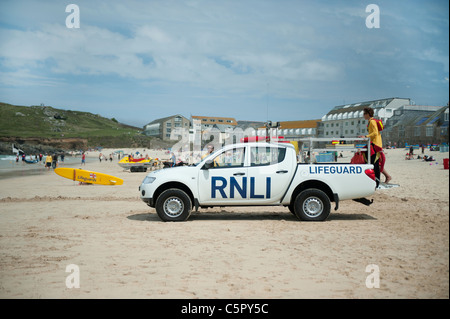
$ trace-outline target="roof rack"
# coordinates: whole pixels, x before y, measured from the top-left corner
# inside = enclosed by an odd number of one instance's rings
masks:
[[[310,155],[312,151],[366,151],[370,149],[370,138],[315,138],[312,137],[308,138],[302,138],[297,140],[302,143],[309,142],[308,150]],[[339,141],[338,147],[332,148],[334,147],[326,148],[317,148],[313,147],[314,142],[332,142],[334,141]],[[367,144],[367,146],[362,148],[358,147],[353,147],[355,146],[350,147],[340,146],[345,144],[340,144],[341,141],[359,141],[364,142],[361,144]],[[299,149],[303,151],[303,144],[301,147],[299,144]],[[368,156],[368,164],[370,164],[370,156]]]

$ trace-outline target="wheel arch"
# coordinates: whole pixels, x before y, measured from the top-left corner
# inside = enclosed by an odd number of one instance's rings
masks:
[[[186,184],[179,182],[168,182],[159,186],[154,193],[153,197],[153,201],[155,204],[158,197],[159,197],[161,193],[168,189],[174,188],[182,190],[190,197],[192,203],[194,204],[194,196],[191,190]]]
[[[328,197],[330,201],[331,202],[335,202],[335,197],[332,190],[331,189],[327,184],[321,181],[317,180],[309,180],[301,183],[296,187],[292,194],[290,203],[293,204],[298,194],[305,190],[314,188],[323,191]]]

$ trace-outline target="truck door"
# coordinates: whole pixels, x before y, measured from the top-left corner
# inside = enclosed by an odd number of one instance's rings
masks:
[[[275,146],[252,146],[250,149],[250,165],[248,168],[249,190],[249,199],[256,204],[266,205],[279,203],[293,177],[296,166],[296,159],[288,158],[287,154],[288,150],[285,147],[273,145]]]
[[[244,166],[245,160],[245,147],[239,147],[224,151],[216,156],[211,162],[211,168],[202,167],[199,171],[198,182],[199,198],[200,206],[209,205],[213,206],[228,205],[236,205],[248,203],[247,200],[248,194],[247,167]]]

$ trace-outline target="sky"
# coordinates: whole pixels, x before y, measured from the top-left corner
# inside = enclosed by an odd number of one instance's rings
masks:
[[[108,1],[45,1],[1,0],[0,5],[0,102],[26,106],[43,104],[63,109],[89,112],[141,127],[157,118],[180,114],[188,118],[192,115],[233,117],[238,120],[257,121],[280,121],[320,119],[335,106],[392,97],[409,98],[417,105],[446,106],[449,100],[449,0],[351,1],[274,0]],[[65,9],[70,4],[76,4],[79,10],[79,28],[71,28],[76,20],[74,11]],[[379,10],[365,8],[374,3]]]

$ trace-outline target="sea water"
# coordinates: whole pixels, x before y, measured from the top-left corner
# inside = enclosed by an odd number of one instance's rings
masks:
[[[44,174],[48,171],[44,164],[45,162],[45,155],[41,161],[34,164],[30,164],[23,162],[21,157],[19,157],[19,161],[16,162],[16,155],[0,155],[0,179],[11,178],[11,177]],[[69,156],[64,157],[64,161],[63,163],[58,156],[58,167],[68,167],[76,165],[81,165],[81,156]],[[90,158],[86,158],[86,162],[89,162]],[[26,158],[28,160],[31,158],[27,155]],[[33,155],[32,157],[33,161],[35,158]]]

